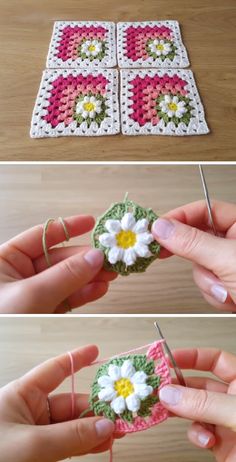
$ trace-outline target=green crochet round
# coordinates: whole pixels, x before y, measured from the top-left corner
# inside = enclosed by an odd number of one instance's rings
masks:
[[[150,416],[152,407],[159,401],[157,391],[160,384],[160,376],[155,375],[155,364],[153,360],[148,360],[145,354],[129,355],[123,357],[111,359],[111,360],[99,367],[91,388],[90,398],[89,396],[90,411],[92,409],[95,415],[101,415],[115,422],[116,419],[120,418],[127,422],[132,423],[134,419],[133,413],[127,409],[121,415],[117,415],[110,406],[110,403],[98,399],[98,394],[101,388],[98,382],[99,376],[108,375],[108,370],[110,363],[121,367],[125,360],[131,360],[136,371],[142,371],[146,373],[148,377],[146,383],[153,387],[153,394],[142,400],[140,409],[137,413],[137,415],[144,418]]]
[[[127,276],[132,273],[140,273],[145,272],[148,266],[158,257],[160,250],[160,245],[158,242],[154,241],[148,246],[152,256],[148,258],[138,257],[134,265],[126,266],[123,261],[119,261],[115,264],[111,264],[108,259],[109,248],[105,248],[99,241],[99,236],[107,231],[105,224],[108,219],[114,219],[121,220],[125,213],[129,212],[133,213],[136,221],[145,218],[149,220],[149,231],[150,231],[153,223],[158,217],[151,208],[145,209],[134,202],[130,200],[126,200],[123,202],[112,204],[110,208],[100,217],[98,218],[92,234],[92,243],[94,247],[103,251],[105,257],[104,262],[104,268],[109,271],[114,271],[124,276]]]

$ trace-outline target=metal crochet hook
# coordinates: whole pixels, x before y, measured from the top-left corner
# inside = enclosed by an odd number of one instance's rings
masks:
[[[201,179],[205,197],[208,213],[210,224],[214,233],[215,236],[219,236],[214,221],[212,211],[210,198],[208,188],[207,186],[205,177],[202,166],[203,165],[199,164],[199,168],[200,174]]]
[[[164,341],[166,343],[164,343],[166,351],[172,364],[177,378],[179,383],[179,385],[186,387],[187,386],[183,375],[181,370],[178,366],[167,343],[165,337],[164,337],[160,328],[157,322],[155,320],[154,325],[155,327],[158,331],[160,336]]]

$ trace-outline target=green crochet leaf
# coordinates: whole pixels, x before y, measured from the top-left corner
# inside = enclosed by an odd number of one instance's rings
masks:
[[[161,111],[160,106],[160,102],[164,100],[165,95],[161,95],[157,98],[156,102],[157,104],[156,108],[159,118],[163,120],[166,126],[170,121],[174,123],[176,127],[181,123],[185,123],[186,126],[189,125],[191,118],[193,117],[192,112],[193,107],[190,104],[191,100],[187,97],[180,94],[175,95],[177,96],[180,101],[184,101],[186,106],[185,107],[187,111],[181,118],[175,117],[177,116],[170,117],[165,113]],[[171,93],[170,96],[174,96]]]
[[[152,254],[152,256],[148,258],[144,258],[138,257],[134,265],[126,266],[124,262],[120,261],[113,265],[108,260],[109,248],[103,247],[99,240],[100,235],[107,232],[105,224],[108,219],[114,219],[121,220],[125,213],[130,212],[134,214],[136,221],[145,217],[149,222],[149,231],[150,231],[153,223],[158,217],[152,209],[146,209],[142,207],[130,200],[126,200],[126,201],[114,204],[100,217],[98,219],[92,234],[92,243],[94,247],[103,251],[105,257],[104,262],[104,268],[109,271],[114,271],[124,276],[126,276],[132,273],[140,273],[145,272],[148,266],[158,257],[160,250],[160,244],[154,240],[149,246],[149,249]]]
[[[158,57],[156,53],[150,50],[149,45],[155,40],[153,39],[149,39],[146,43],[146,50],[148,54],[156,60],[157,59],[161,59],[162,63],[163,62],[167,59],[170,59],[172,62],[176,54],[176,52],[177,48],[174,43],[170,40],[164,40],[164,42],[169,44],[171,47],[171,52],[167,55],[163,55],[159,56]]]
[[[99,93],[95,95],[93,93],[89,92],[85,95],[83,94],[79,94],[75,101],[73,116],[74,120],[76,120],[77,124],[80,125],[84,122],[86,122],[89,129],[90,125],[91,126],[92,122],[95,122],[100,126],[103,120],[107,117],[107,113],[106,112],[108,108],[106,105],[106,98],[100,94]],[[95,96],[98,100],[102,101],[101,110],[100,114],[96,114],[94,118],[92,119],[88,117],[87,118],[83,118],[81,114],[77,114],[76,111],[76,107],[78,102],[83,100],[85,96],[92,97],[90,96]]]
[[[151,410],[152,408],[159,400],[157,396],[151,396],[142,401],[140,409],[137,414],[141,417],[147,417],[151,415]]]
[[[149,376],[146,382],[149,385],[153,387],[153,389],[155,389],[159,387],[160,383],[160,378],[161,377],[154,375],[150,377]]]
[[[132,423],[134,419],[133,415],[131,411],[125,410],[122,414],[121,416],[122,420],[123,420],[129,423]]]
[[[93,404],[93,410],[95,415],[102,415],[107,418],[115,422],[116,418],[116,414],[114,412],[111,408],[110,405],[103,401],[98,401],[94,403]]]

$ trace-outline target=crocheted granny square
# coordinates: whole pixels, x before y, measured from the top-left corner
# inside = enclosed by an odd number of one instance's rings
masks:
[[[111,22],[75,21],[55,21],[54,27],[47,60],[47,68],[71,68],[86,67],[90,66],[95,67],[112,67],[116,65],[116,53],[115,30],[115,24]]]
[[[205,120],[204,111],[197,89],[193,74],[190,70],[158,70],[151,69],[147,70],[122,70],[121,73],[122,80],[121,85],[121,113],[122,133],[126,135],[183,135],[199,135],[208,133],[209,129]]]
[[[152,223],[158,218],[152,209],[145,209],[130,200],[126,200],[123,202],[114,204],[98,219],[92,234],[92,238],[93,246],[102,250],[105,256],[104,263],[105,269],[117,272],[124,276],[134,273],[144,272],[147,268],[158,256],[160,250],[160,246],[156,241],[151,233]]]
[[[124,22],[118,23],[118,60],[119,66],[125,68],[154,67],[183,68],[188,66],[189,62],[186,49],[182,42],[179,24],[177,21],[152,21],[148,22]]]
[[[44,71],[33,114],[30,133],[32,138],[67,136],[91,136],[110,135],[118,133],[120,129],[119,117],[118,94],[118,74],[116,70],[96,69],[78,70],[48,70]]]
[[[119,434],[135,432],[145,430],[166,420],[169,415],[168,411],[163,407],[159,400],[158,394],[160,389],[171,382],[170,374],[163,348],[163,341],[158,341],[151,345],[146,354],[131,354],[124,356],[115,357],[99,367],[94,381],[92,387],[89,401],[90,407],[93,411],[95,415],[101,415],[111,420],[115,423],[115,433]]]

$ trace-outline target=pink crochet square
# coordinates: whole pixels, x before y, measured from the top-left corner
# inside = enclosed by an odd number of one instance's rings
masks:
[[[171,21],[167,21],[131,22],[118,23],[118,60],[119,66],[124,68],[155,67],[183,68],[188,66],[189,62],[186,49],[183,44],[180,31],[179,25],[177,21]]]
[[[121,86],[121,111],[122,133],[128,135],[143,135],[148,134],[171,135],[185,135],[204,134],[209,132],[205,119],[204,111],[196,86],[192,72],[188,70],[148,70],[121,70],[122,79]]]
[[[112,67],[116,65],[115,24],[110,22],[74,21],[56,21],[54,27],[47,60],[47,68],[62,68],[93,67]]]
[[[51,137],[75,135],[89,135],[93,136],[114,134],[119,132],[119,114],[117,88],[118,82],[117,70],[96,69],[98,70],[82,70],[48,70],[44,72],[32,119],[31,132],[31,137]]]

